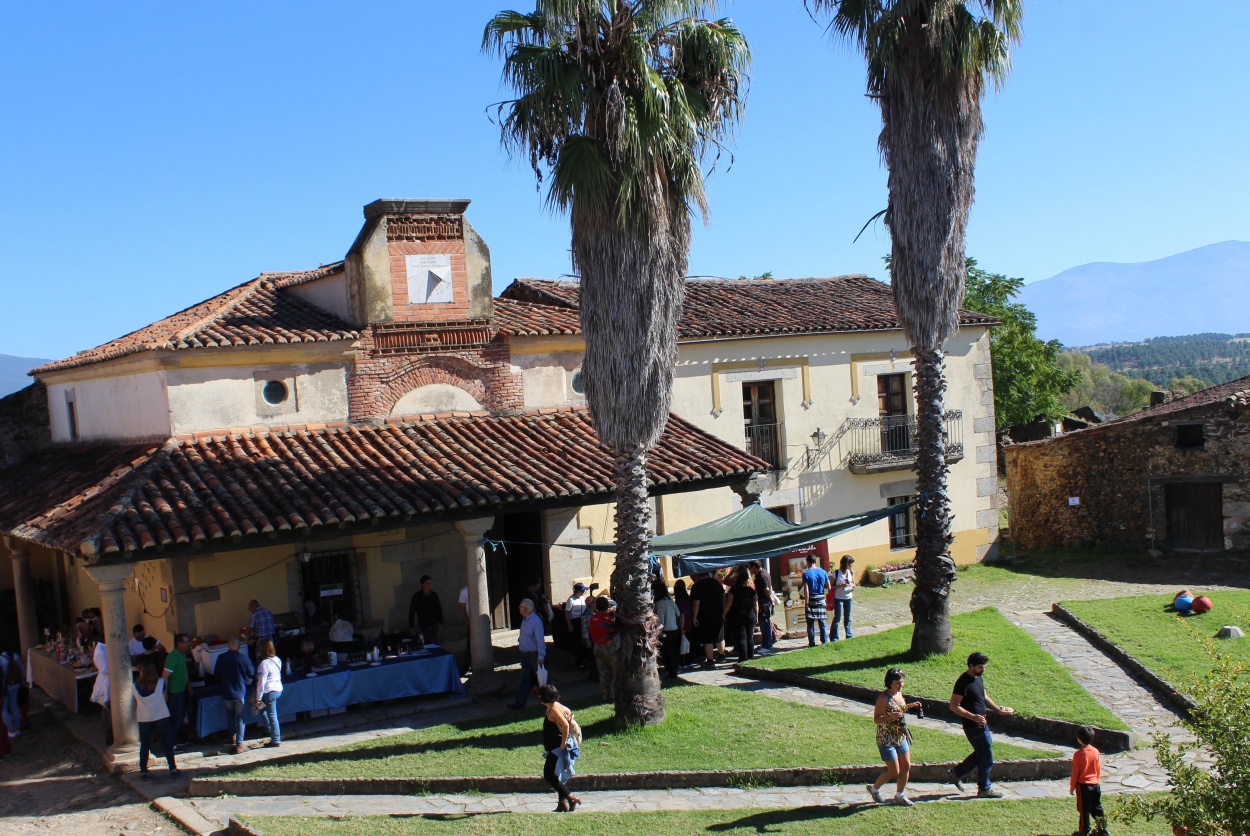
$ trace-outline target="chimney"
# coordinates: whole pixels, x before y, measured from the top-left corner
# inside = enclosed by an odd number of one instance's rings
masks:
[[[1155,390],[1150,393],[1150,407],[1155,407],[1160,406],[1166,403],[1170,400],[1168,392]]]
[[[493,307],[489,248],[463,215],[470,201],[462,199],[381,199],[364,206],[365,223],[346,256],[349,308],[356,324],[409,324],[417,326],[490,319]]]

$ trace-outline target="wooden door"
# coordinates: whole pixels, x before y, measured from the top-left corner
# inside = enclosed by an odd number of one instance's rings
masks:
[[[777,422],[774,383],[770,381],[743,384],[743,404],[744,426],[748,452],[766,460],[776,467],[780,466],[779,426]]]
[[[878,375],[879,416],[881,420],[881,444],[883,453],[901,454],[910,451],[912,447],[907,416],[907,401],[905,385],[906,376],[902,374]]]
[[[1171,483],[1164,486],[1167,511],[1167,541],[1170,548],[1184,550],[1222,550],[1223,541],[1222,484],[1218,482]]]

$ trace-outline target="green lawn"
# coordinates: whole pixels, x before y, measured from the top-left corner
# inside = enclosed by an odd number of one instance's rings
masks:
[[[769,810],[669,811],[650,813],[595,813],[591,806],[570,815],[513,814],[401,817],[361,817],[338,819],[302,817],[245,817],[244,821],[270,836],[390,836],[413,833],[434,836],[565,836],[572,833],[610,833],[614,836],[709,833],[749,835],[771,833],[799,836],[836,833],[846,836],[877,836],[888,833],[900,836],[951,836],[955,834],[994,834],[998,836],[1038,836],[1043,833],[1067,836],[1078,824],[1073,800],[1035,799],[1016,801],[977,801],[921,803],[912,808],[868,806],[812,807]],[[1169,825],[1159,821],[1128,826],[1112,821],[1110,830],[1118,836],[1153,836],[1171,833]],[[1103,801],[1109,814],[1117,804],[1113,798]]]
[[[585,738],[578,770],[582,774],[678,770],[763,769],[783,767],[829,767],[878,763],[872,719],[728,688],[682,685],[665,689],[667,719],[661,726],[626,732],[616,730],[611,719],[612,707],[604,704],[573,704]],[[541,715],[536,707],[521,713],[457,724],[449,724],[219,773],[221,777],[345,778],[352,777],[517,776],[541,772]],[[914,730],[917,761],[938,762],[963,759],[969,747],[961,735],[920,728]],[[995,744],[995,755],[1000,760],[1052,757],[1060,753]]]
[[[1181,690],[1189,677],[1203,675],[1211,669],[1212,661],[1201,646],[1201,638],[1213,637],[1223,625],[1238,625],[1250,634],[1250,591],[1222,592],[1207,592],[1215,607],[1208,613],[1182,616],[1172,611],[1172,595],[1154,595],[1095,600],[1063,601],[1065,607],[1155,673]],[[1250,639],[1216,642],[1217,649],[1250,665]]]
[[[951,618],[954,648],[950,655],[913,660],[908,656],[912,627],[908,626],[755,660],[747,664],[770,670],[785,670],[825,680],[840,681],[871,688],[882,688],[885,671],[897,665],[906,673],[906,694],[949,700],[955,680],[966,668],[966,659],[972,651],[982,651],[990,660],[985,676],[987,693],[998,705],[1014,707],[1019,714],[1063,720],[1113,729],[1127,729],[1126,724],[1094,700],[1026,631],[1012,624],[995,608],[986,608]]]

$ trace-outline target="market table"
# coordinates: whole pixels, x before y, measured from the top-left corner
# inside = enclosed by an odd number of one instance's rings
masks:
[[[350,705],[421,695],[448,693],[461,695],[465,692],[453,654],[440,648],[422,652],[385,658],[379,663],[342,664],[308,673],[283,676],[283,690],[277,706],[281,717],[307,711],[345,708]],[[193,689],[192,718],[199,738],[228,728],[223,686],[216,685]],[[248,723],[258,723],[261,717],[249,711],[246,716]]]
[[[89,700],[92,687],[97,671],[91,667],[79,669],[59,662],[54,654],[40,648],[31,648],[28,655],[30,681],[52,698],[63,704],[71,711],[77,713]]]

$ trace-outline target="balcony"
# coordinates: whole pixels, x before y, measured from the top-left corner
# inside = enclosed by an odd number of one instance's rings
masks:
[[[781,424],[748,424],[744,427],[746,436],[746,452],[768,461],[774,469],[781,469]]]
[[[896,470],[912,469],[918,453],[917,438],[917,424],[915,415],[905,415],[864,419],[848,419],[845,437],[850,452],[847,458],[847,466],[853,473],[868,474]],[[944,415],[946,461],[950,463],[962,460],[964,453],[962,410],[951,410]]]

